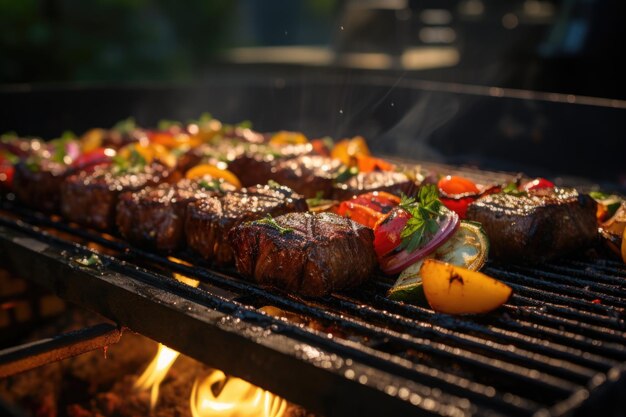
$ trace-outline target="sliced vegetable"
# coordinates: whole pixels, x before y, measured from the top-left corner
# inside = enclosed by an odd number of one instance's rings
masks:
[[[93,150],[89,152],[84,153],[77,157],[72,163],[72,167],[77,168],[83,168],[99,164],[104,164],[112,162],[112,157],[115,156],[115,151],[112,149],[99,148]]]
[[[479,189],[476,184],[472,181],[466,178],[458,176],[449,176],[442,177],[438,182],[438,186],[439,190],[448,196],[457,196],[463,194],[479,194]]]
[[[392,171],[396,166],[380,158],[373,157],[368,155],[358,154],[354,156],[356,160],[356,165],[360,172],[386,171]]]
[[[365,193],[354,197],[350,201],[361,204],[383,213],[387,213],[400,204],[401,199],[395,195],[382,191],[376,191],[374,192]]]
[[[597,211],[597,215],[598,221],[602,222],[607,220],[613,216],[616,212],[620,206],[623,200],[619,197],[615,195],[610,195],[599,192],[590,192],[589,194],[598,204]]]
[[[512,290],[509,286],[497,280],[482,273],[455,266],[432,259],[426,259],[419,271],[422,277],[424,294],[429,304],[435,311],[448,314],[468,314],[487,313],[503,305],[511,296]]]
[[[391,252],[401,244],[402,239],[401,234],[411,215],[403,209],[398,207],[399,208],[394,209],[375,226],[374,248],[377,255],[380,258]]]
[[[188,179],[194,179],[201,178],[207,176],[217,179],[222,179],[238,188],[241,188],[241,183],[235,174],[230,171],[226,169],[221,169],[214,165],[206,164],[202,164],[196,166],[192,168],[186,173],[185,177]]]
[[[368,227],[373,228],[385,215],[378,211],[365,205],[356,203],[350,200],[341,203],[338,208],[336,213]]]
[[[522,190],[527,191],[543,189],[547,189],[554,188],[555,184],[548,180],[544,178],[537,178],[524,184],[521,188]]]
[[[145,144],[137,143],[133,143],[123,147],[118,151],[117,156],[120,158],[128,160],[132,157],[133,153],[137,153],[142,157],[146,164],[150,164],[154,160],[158,160],[170,167],[174,167],[176,164],[176,157],[171,153],[168,150],[165,146],[155,143]]]
[[[388,298],[404,301],[423,302],[424,298],[420,270],[425,259],[434,259],[475,271],[481,269],[488,257],[489,245],[489,239],[479,223],[462,221],[458,230],[442,245],[436,250],[425,258],[416,262],[403,271],[394,285],[388,292]]]
[[[364,138],[360,136],[357,136],[351,139],[344,139],[336,143],[331,152],[331,157],[339,160],[346,165],[351,166],[356,165],[356,161],[355,159],[357,155],[364,156],[370,155],[370,151]]]
[[[303,134],[299,132],[281,131],[272,136],[269,141],[270,145],[280,146],[287,145],[296,145],[309,143],[307,137]]]
[[[9,164],[4,164],[0,163],[0,190],[12,190],[14,171],[14,166]]]
[[[438,220],[437,225],[437,229],[432,238],[425,244],[418,249],[411,251],[410,248],[404,249],[399,252],[395,252],[388,255],[379,260],[381,270],[387,274],[395,274],[400,272],[412,264],[425,257],[431,253],[445,242],[456,230],[459,224],[459,219],[456,213],[444,208],[445,212]]]
[[[201,143],[201,139],[197,136],[193,135],[189,135],[183,132],[163,131],[151,131],[147,133],[149,141],[154,144],[158,144],[170,149],[185,147],[187,148],[197,146]]]
[[[84,133],[80,139],[81,148],[83,153],[87,153],[95,150],[102,147],[103,142],[106,131],[98,128],[94,128]]]
[[[349,200],[342,202],[334,211],[335,213],[353,220],[372,228],[385,217],[385,214],[389,212],[400,203],[400,198],[387,192],[376,192],[364,193]]]
[[[317,154],[324,156],[330,156],[331,150],[333,149],[334,145],[332,138],[328,137],[323,137],[325,138],[311,140],[311,144],[314,152]]]

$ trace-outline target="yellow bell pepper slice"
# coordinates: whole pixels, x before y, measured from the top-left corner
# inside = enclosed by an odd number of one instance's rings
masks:
[[[221,169],[214,165],[206,164],[200,164],[188,170],[185,176],[188,179],[196,179],[208,176],[214,179],[222,179],[240,189],[242,186],[240,181],[235,174],[230,171],[226,169]]]
[[[269,144],[274,146],[293,145],[297,145],[306,144],[309,142],[306,136],[300,132],[280,131],[272,136],[270,139]]]
[[[420,270],[424,294],[429,304],[435,311],[450,314],[468,314],[487,313],[501,306],[508,300],[512,293],[512,289],[505,284],[485,274],[431,259],[426,259]]]
[[[357,164],[356,158],[359,156],[370,156],[370,151],[364,138],[360,136],[357,136],[351,139],[344,139],[336,143],[331,152],[331,157],[340,161],[346,165],[353,166]]]

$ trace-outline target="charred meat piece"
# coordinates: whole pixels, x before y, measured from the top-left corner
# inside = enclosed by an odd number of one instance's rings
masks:
[[[333,191],[334,199],[342,201],[363,193],[377,191],[383,191],[400,196],[401,194],[412,195],[416,190],[416,184],[406,174],[392,171],[375,171],[366,173],[360,173],[348,179],[344,182],[336,184]]]
[[[272,178],[272,169],[277,161],[311,153],[313,147],[309,144],[281,146],[281,147],[243,142],[233,139],[222,139],[214,144],[206,144],[191,150],[179,159],[179,167],[184,171],[202,163],[216,164],[221,163],[226,163],[229,170],[235,174],[244,186],[251,186],[261,183],[265,183]]]
[[[315,198],[320,192],[323,197],[330,197],[332,191],[335,178],[342,167],[342,163],[337,160],[322,156],[314,155],[304,155],[299,157],[280,161],[271,169],[271,179],[294,190],[308,198]]]
[[[177,180],[177,175],[164,165],[157,163],[153,163],[136,172],[116,172],[113,166],[101,166],[89,171],[83,171],[67,178],[61,186],[61,212],[68,220],[100,229],[109,229],[115,224],[115,210],[120,194],[127,191],[136,192],[147,186],[154,185],[164,182],[171,182]]]
[[[291,213],[273,219],[273,223],[269,221],[255,221],[242,224],[232,230],[229,236],[236,255],[236,265],[239,272],[257,283],[276,287],[305,296],[323,296],[334,291],[358,286],[370,277],[376,265],[376,260],[373,245],[373,231],[349,219],[330,213]]]
[[[184,228],[187,206],[191,203],[201,199],[223,194],[228,191],[234,191],[236,187],[222,181],[192,180],[183,179],[175,184],[164,183],[156,186],[147,187],[138,192],[125,192],[120,195],[116,210],[116,223],[122,236],[131,242],[143,246],[147,246],[165,252],[170,252],[182,247],[185,241],[184,236]]]
[[[256,145],[248,146],[248,150],[228,162],[228,169],[235,173],[244,186],[251,186],[259,183],[264,184],[275,177],[273,171],[275,166],[283,161],[298,157],[304,155],[309,155],[312,151],[312,146],[309,144],[289,145],[284,146]]]
[[[35,162],[23,160],[16,164],[13,179],[13,189],[17,197],[22,203],[31,207],[50,212],[58,211],[60,203],[60,192],[63,181],[69,173],[67,165],[47,159],[43,159]]]
[[[467,218],[481,223],[490,240],[491,255],[498,259],[521,262],[541,262],[592,245],[597,240],[596,202],[590,197],[571,189],[556,188],[533,191],[519,195],[501,193],[488,195],[470,204],[467,211]]]
[[[228,193],[223,196],[203,199],[189,205],[187,209],[185,228],[186,237],[188,246],[207,260],[212,260],[219,265],[232,264],[234,258],[232,250],[227,238],[228,232],[237,225],[243,222],[262,218],[268,214],[277,215],[297,211],[306,211],[307,207],[305,199],[286,187],[272,187],[259,185]]]

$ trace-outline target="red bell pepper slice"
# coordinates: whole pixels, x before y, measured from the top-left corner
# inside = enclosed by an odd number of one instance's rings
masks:
[[[550,189],[555,187],[555,184],[548,180],[544,178],[537,178],[524,184],[521,188],[525,191],[537,190],[542,189]]]
[[[111,157],[110,155],[111,151],[104,148],[98,148],[94,150],[80,155],[71,163],[72,167],[80,169],[100,164],[105,164],[111,162]]]
[[[411,215],[404,210],[398,207],[389,212],[374,228],[374,248],[377,255],[380,258],[394,250],[402,241],[401,234]]]
[[[350,200],[341,203],[335,213],[348,218],[367,227],[373,228],[384,216],[384,214],[364,205],[356,203]]]

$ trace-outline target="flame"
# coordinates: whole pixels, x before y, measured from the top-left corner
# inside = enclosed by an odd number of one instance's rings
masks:
[[[193,417],[209,417],[213,416],[228,417],[281,417],[285,412],[288,403],[282,398],[238,378],[228,377],[222,372],[214,369],[202,382],[198,379],[195,381],[190,399],[191,412]]]
[[[150,403],[150,407],[153,411],[158,399],[160,385],[164,378],[176,359],[180,353],[161,344],[160,343],[155,357],[144,372],[134,384],[134,389],[138,391],[151,390]]]
[[[143,373],[134,384],[134,389],[138,391],[151,390],[150,403],[150,407],[153,411],[158,399],[160,385],[180,353],[160,343],[157,353],[152,361]],[[174,278],[190,286],[195,287],[199,286],[199,281],[174,272]],[[186,265],[190,264],[176,258],[168,257],[171,261]]]

